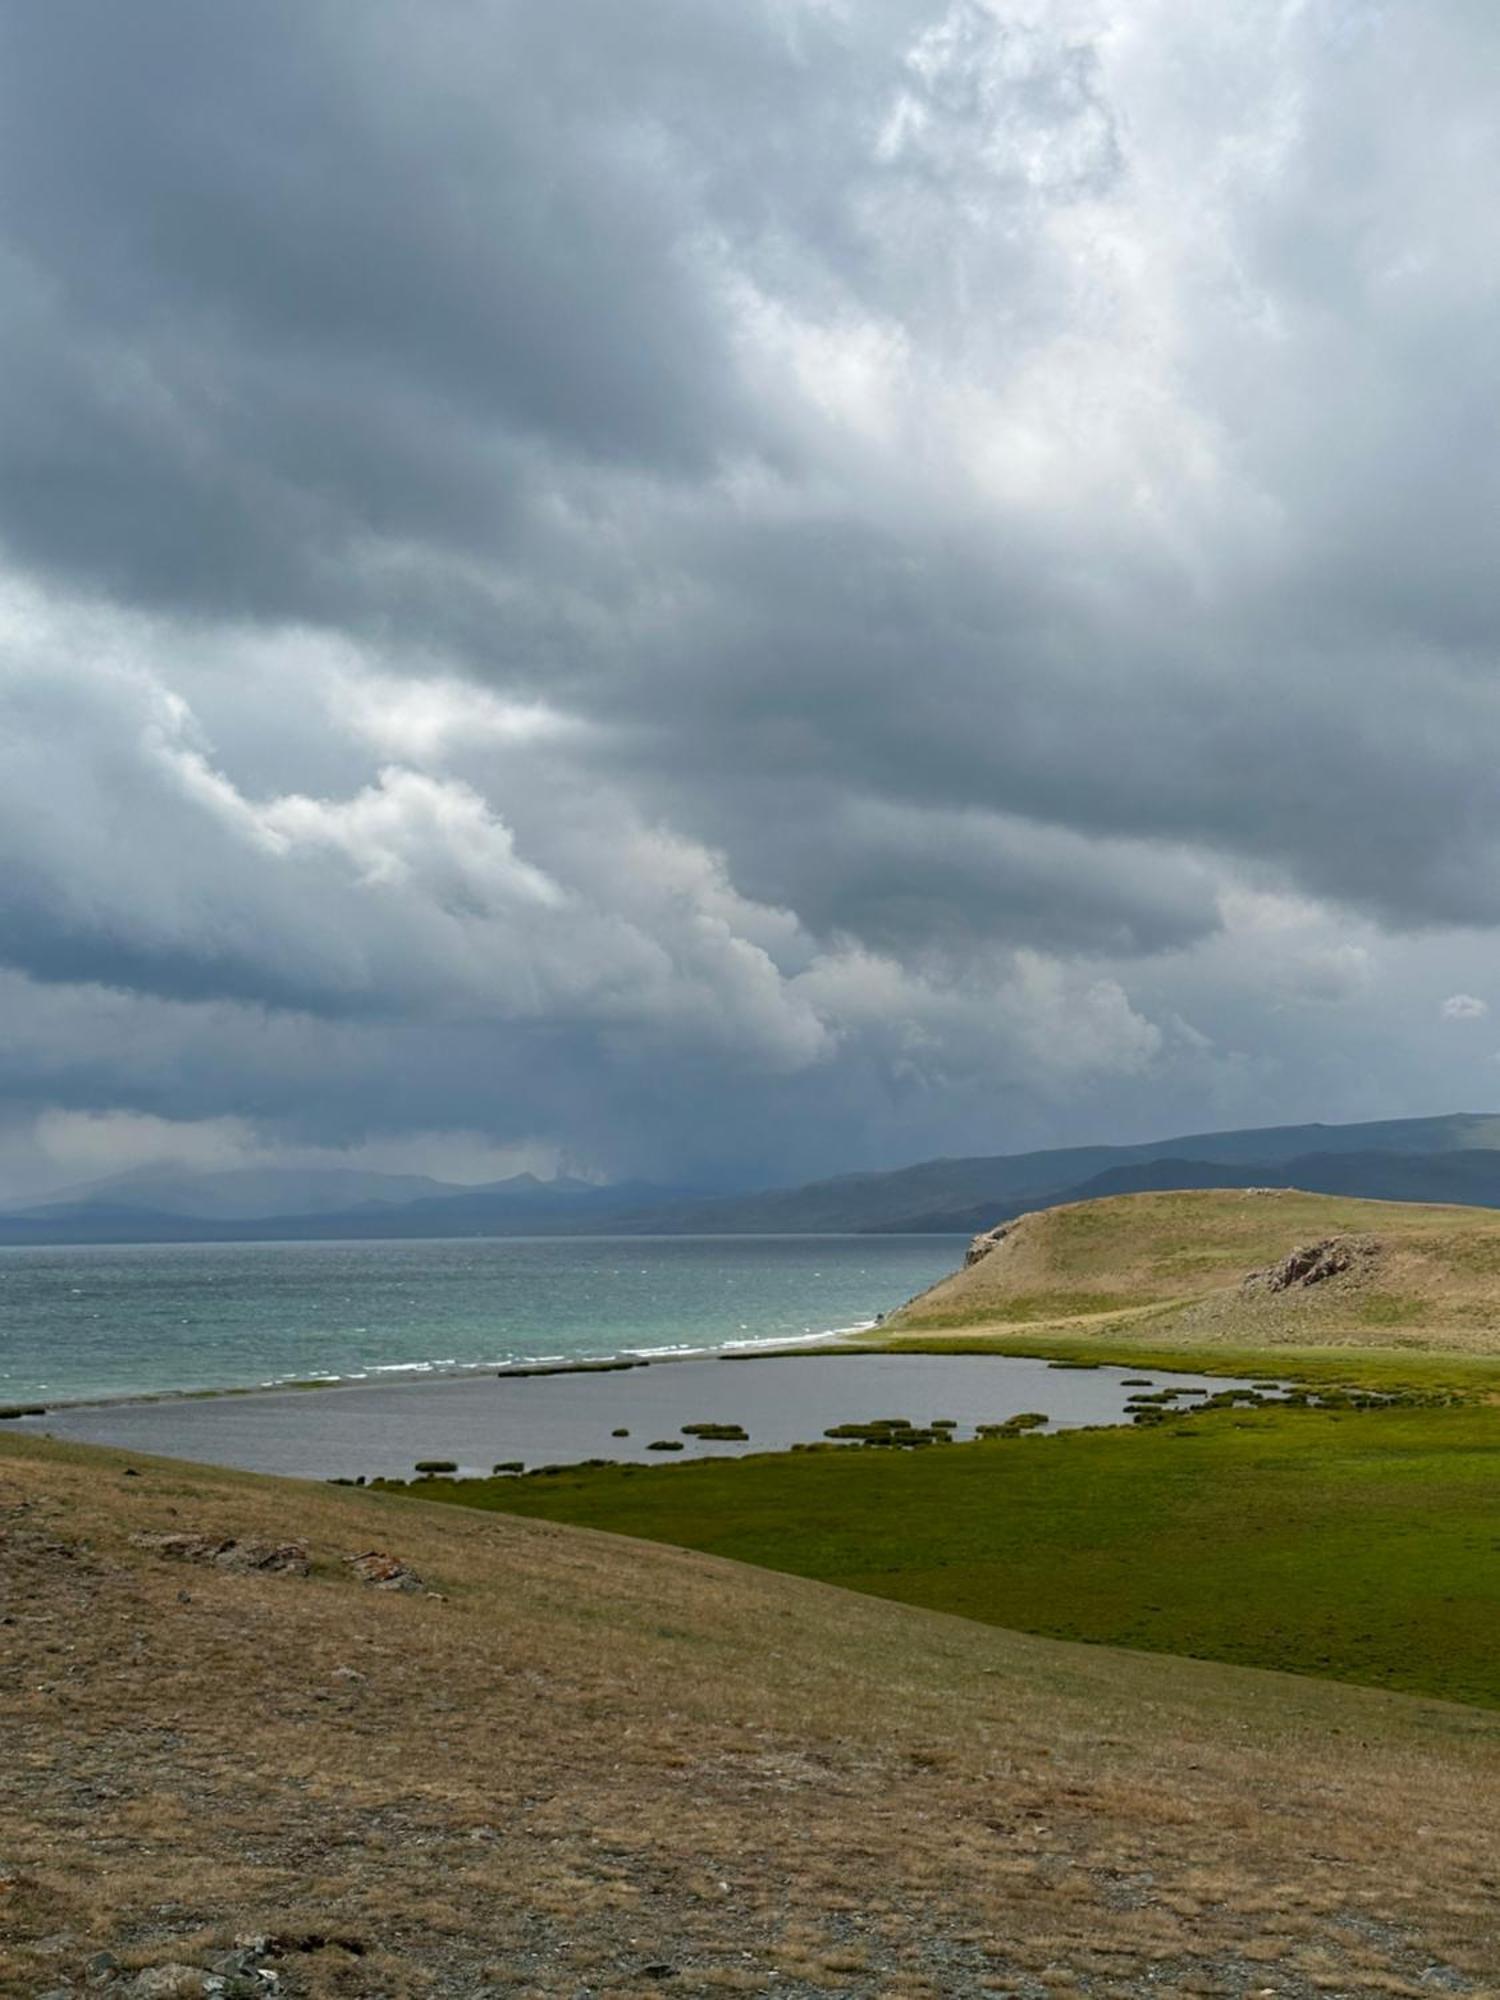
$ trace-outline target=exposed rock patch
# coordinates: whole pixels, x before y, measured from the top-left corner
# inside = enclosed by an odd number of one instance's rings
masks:
[[[1007,1222],[974,1236],[965,1255],[965,1267],[971,1267],[990,1254],[1010,1233],[1014,1226],[1014,1222]]]
[[[208,1983],[201,1969],[182,1963],[170,1962],[145,1969],[129,1984],[128,1991],[133,2000],[190,2000],[190,1996],[202,1996],[208,1989]]]
[[[133,1543],[168,1560],[205,1564],[230,1573],[264,1573],[306,1576],[312,1571],[308,1546],[294,1541],[276,1543],[186,1532],[141,1532],[130,1537]],[[386,1551],[371,1549],[342,1558],[360,1581],[377,1589],[415,1593],[425,1590],[424,1581],[415,1570]]]
[[[207,1564],[234,1573],[256,1572],[309,1575],[311,1567],[308,1549],[298,1542],[276,1543],[184,1533],[137,1533],[130,1538],[135,1545],[153,1550],[165,1559]]]
[[[371,1550],[344,1559],[361,1581],[376,1588],[389,1591],[417,1592],[425,1589],[424,1582],[417,1572],[387,1552]]]
[[[1243,1282],[1243,1289],[1277,1293],[1310,1288],[1365,1266],[1373,1260],[1379,1246],[1368,1238],[1332,1237],[1296,1248],[1275,1264],[1249,1274]]]

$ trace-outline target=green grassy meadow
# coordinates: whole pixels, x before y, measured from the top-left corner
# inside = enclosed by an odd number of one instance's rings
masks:
[[[1077,1431],[897,1454],[856,1448],[644,1469],[617,1467],[421,1487],[421,1498],[550,1519],[684,1546],[1031,1633],[1315,1674],[1500,1708],[1500,1407],[1478,1405],[1340,1412],[1265,1409],[1172,1421],[1156,1429]]]

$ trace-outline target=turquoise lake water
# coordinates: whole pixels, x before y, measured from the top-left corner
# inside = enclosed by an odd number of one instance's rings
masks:
[[[514,1361],[673,1352],[800,1339],[868,1324],[961,1262],[962,1237],[800,1237],[496,1239],[0,1248],[0,1403],[139,1395],[171,1390],[245,1387],[312,1378],[389,1381]]]

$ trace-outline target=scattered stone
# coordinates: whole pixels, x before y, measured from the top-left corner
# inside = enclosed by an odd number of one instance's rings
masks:
[[[363,1582],[375,1588],[389,1591],[416,1592],[424,1590],[423,1580],[414,1570],[387,1552],[370,1550],[345,1558],[346,1563]]]
[[[168,1963],[143,1970],[126,1989],[134,2000],[196,2000],[204,1994],[208,1983],[204,1972],[199,1968],[180,1963]]]
[[[234,1573],[261,1572],[307,1576],[312,1566],[306,1545],[294,1542],[276,1543],[173,1532],[141,1532],[130,1537],[134,1545],[150,1549],[165,1559],[206,1564]]]
[[[349,1683],[364,1683],[368,1677],[350,1666],[344,1665],[335,1669],[332,1676],[333,1680]]]
[[[236,1544],[216,1559],[221,1567],[240,1572],[259,1571],[307,1576],[312,1568],[306,1546],[296,1543],[275,1544],[250,1542]]]
[[[259,1948],[244,1946],[222,1954],[211,1962],[211,1970],[216,1974],[226,1978],[251,1976],[257,1971],[257,1961],[263,1949],[263,1940]]]
[[[84,1969],[87,1980],[92,1984],[101,1983],[111,1978],[120,1968],[120,1960],[109,1950],[102,1950],[91,1957],[86,1963]]]

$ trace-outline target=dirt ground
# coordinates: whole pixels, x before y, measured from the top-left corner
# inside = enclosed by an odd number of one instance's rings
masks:
[[[1500,1995],[1500,1715],[1276,1675],[1034,1640],[659,1546],[362,1493],[207,1471],[0,1436],[0,1992],[9,1995],[602,1995],[770,1993],[780,1995]],[[131,1539],[166,1533],[305,1544],[311,1573],[240,1572]],[[426,1589],[388,1592],[362,1581],[345,1559],[373,1549],[415,1567]]]

